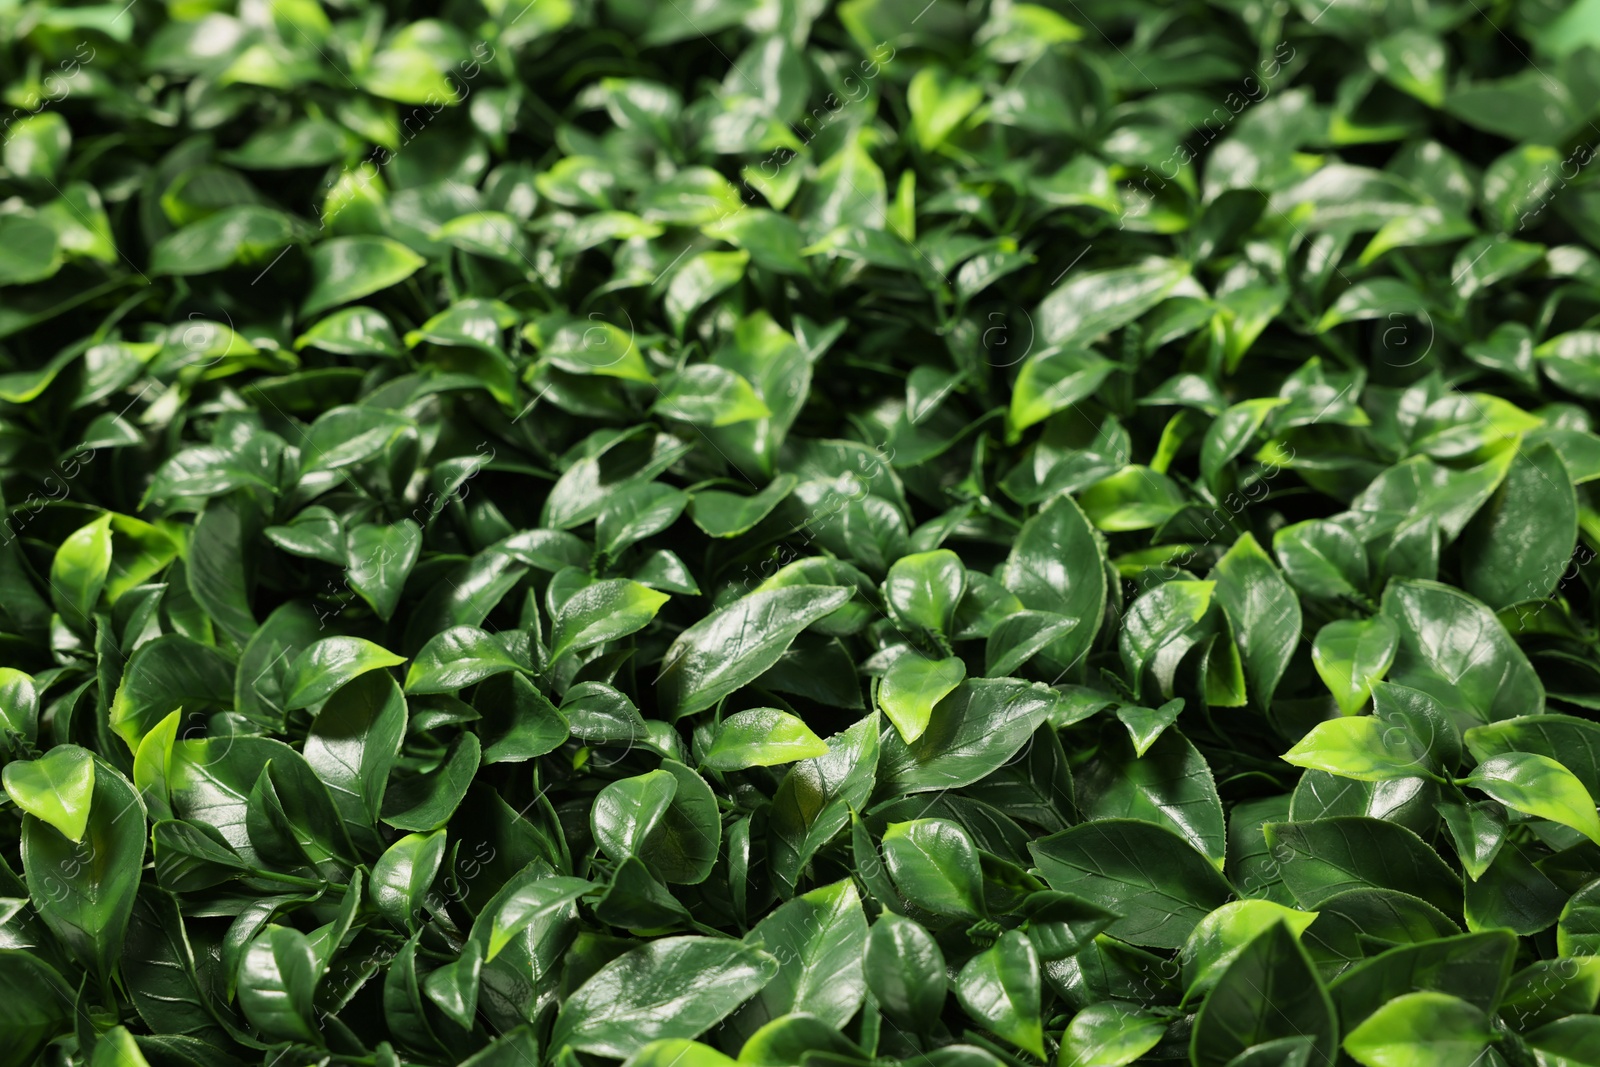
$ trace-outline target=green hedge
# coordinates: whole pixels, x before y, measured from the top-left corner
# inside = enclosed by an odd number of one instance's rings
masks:
[[[1174,1060],[1202,1067],[1556,1067],[1600,1063],[1600,634],[1595,613],[1600,376],[1600,3],[1336,0],[450,0],[436,8],[361,0],[154,0],[68,6],[0,3],[0,611],[0,1066],[455,1065],[486,1067],[1107,1067]]]

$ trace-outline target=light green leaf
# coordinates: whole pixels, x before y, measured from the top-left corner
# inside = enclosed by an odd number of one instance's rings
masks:
[[[825,755],[829,748],[798,716],[772,708],[759,708],[736,713],[718,723],[701,765],[705,769],[723,772],[735,771],[757,766],[775,766]]]
[[[21,809],[54,827],[73,842],[81,841],[88,823],[94,786],[94,759],[88,751],[76,745],[59,745],[46,752],[39,759],[12,761],[3,768],[4,790]]]
[[[1476,1062],[1493,1036],[1486,1016],[1480,1009],[1458,998],[1441,993],[1423,991],[1404,994],[1377,1010],[1346,1035],[1342,1047],[1354,1059],[1367,1067],[1447,1067]]]
[[[1596,843],[1600,843],[1600,817],[1595,802],[1581,781],[1562,764],[1546,756],[1514,752],[1490,757],[1479,764],[1460,784],[1478,788],[1504,805],[1522,813],[1554,821],[1577,830]]]
[[[889,668],[878,688],[878,703],[904,740],[909,744],[921,737],[932,717],[934,707],[959,686],[966,676],[965,663],[958,657],[933,660],[913,652],[900,656]]]

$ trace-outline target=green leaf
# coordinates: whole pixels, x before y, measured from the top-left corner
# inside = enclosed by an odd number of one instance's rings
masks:
[[[721,829],[715,800],[707,784],[689,768],[667,759],[660,769],[609,784],[596,798],[591,814],[592,831],[602,850],[615,861],[637,856],[658,876],[671,883],[695,884],[706,879],[716,858]]]
[[[1078,806],[1088,819],[1135,819],[1175,831],[1221,870],[1225,854],[1225,834],[1222,804],[1209,765],[1197,749],[1178,730],[1166,730],[1142,751],[1126,738],[1113,736],[1094,761],[1074,770]]]
[[[36,686],[31,676],[14,668],[0,667],[0,729],[31,742],[37,735],[39,699]]]
[[[1136,945],[1169,949],[1179,949],[1205,915],[1225,903],[1233,891],[1210,861],[1170,830],[1136,820],[1106,819],[1086,823],[1031,843],[1030,851],[1046,882],[1055,889],[1078,896],[1121,915],[1108,929],[1115,936]]]
[[[338,355],[398,355],[401,350],[400,340],[389,320],[379,312],[369,307],[358,306],[339,310],[318,321],[295,340],[296,350],[312,347]]]
[[[967,832],[959,824],[941,819],[918,819],[909,822],[888,824],[883,836],[884,857],[896,887],[909,902],[934,913],[967,918],[976,921],[986,918],[981,871],[976,848]]]
[[[53,827],[72,842],[81,842],[88,823],[94,787],[94,760],[90,752],[76,745],[61,745],[51,749],[38,759],[10,762],[3,768],[4,790],[22,810]]]
[[[736,713],[718,723],[701,763],[704,769],[723,772],[743,770],[752,767],[775,766],[826,755],[829,748],[799,717],[774,708],[759,708]]]
[[[683,369],[667,383],[652,408],[655,413],[695,424],[719,427],[769,417],[772,413],[747,379],[733,371],[711,364],[696,364]]]
[[[1060,1067],[1121,1067],[1134,1062],[1157,1045],[1166,1031],[1168,1020],[1161,1016],[1144,1011],[1135,1003],[1117,1000],[1106,1000],[1088,1006],[1074,1015],[1062,1038],[1059,1059]]]
[[[1246,534],[1219,560],[1211,575],[1217,584],[1213,594],[1228,616],[1239,650],[1250,693],[1259,705],[1267,708],[1300,638],[1301,614],[1298,599],[1251,534]]]
[[[21,856],[28,893],[45,925],[76,960],[107,982],[124,948],[124,940],[140,880],[147,837],[144,810],[135,789],[112,767],[102,763],[95,767],[86,828],[78,841],[69,840],[60,830],[29,814],[22,819]]]
[[[956,977],[955,992],[964,1010],[983,1026],[1042,1059],[1044,1055],[1039,958],[1031,941],[1023,931],[1009,930],[993,946],[969,960]]]
[[[18,1067],[34,1062],[39,1052],[54,1036],[71,1028],[74,1008],[74,992],[55,969],[29,952],[19,949],[0,949],[0,990],[3,994],[3,1019],[9,1041],[1,1062]]]
[[[325,784],[353,841],[370,843],[371,827],[382,810],[391,771],[397,766],[408,719],[405,700],[393,678],[386,673],[374,672],[362,675],[338,690],[325,701],[305,739],[302,752],[311,770]]]
[[[156,273],[185,276],[213,273],[235,264],[265,264],[277,250],[294,240],[297,231],[290,217],[281,212],[258,205],[237,205],[220,211],[164,237],[151,252],[151,268]]]
[[[327,699],[351,681],[369,672],[380,670],[403,663],[405,659],[367,640],[351,637],[330,637],[320,640],[296,656],[291,664],[286,688],[285,707],[290,710],[308,707]]]
[[[1553,382],[1570,393],[1590,399],[1600,395],[1600,331],[1578,330],[1556,336],[1535,347],[1534,354],[1537,364]]]
[[[1403,580],[1390,583],[1383,596],[1383,614],[1394,620],[1400,631],[1399,647],[1388,679],[1427,692],[1448,706],[1461,707],[1485,723],[1543,711],[1545,690],[1527,658],[1496,618],[1483,605],[1466,594],[1432,582]]]
[[[666,652],[656,684],[665,711],[674,718],[704,709],[749,683],[773,665],[803,629],[844,605],[853,596],[850,589],[831,586],[795,586],[754,592],[722,608],[682,632]]]
[[[780,965],[770,954],[735,941],[701,937],[672,937],[653,941],[628,951],[601,968],[569,997],[558,1013],[549,1043],[553,1050],[565,1049],[624,1059],[657,1039],[697,1037],[761,990],[777,973]]]
[[[1163,299],[1189,275],[1187,266],[1177,261],[1150,257],[1134,265],[1098,271],[1077,272],[1059,285],[1040,305],[1033,315],[1044,343],[1064,345],[1087,343],[1136,319]]]
[[[682,334],[691,315],[713,298],[736,284],[743,278],[751,254],[745,251],[725,252],[705,251],[685,261],[673,275],[667,287],[663,303],[668,319],[676,333]]]
[[[907,744],[915,742],[926,731],[936,705],[957,688],[966,676],[966,666],[958,656],[933,661],[915,653],[906,653],[891,664],[878,688],[878,703]]]
[[[1368,886],[1410,893],[1449,913],[1459,910],[1460,881],[1431,848],[1403,826],[1363,816],[1344,816],[1299,822],[1268,824],[1264,830],[1269,847],[1282,850],[1288,861],[1282,863],[1283,880],[1303,908],[1316,910],[1332,897],[1352,889]]]
[[[1142,757],[1177,719],[1183,710],[1184,698],[1175,698],[1154,709],[1125,703],[1116,709],[1116,718],[1126,727],[1136,757]]]
[[[943,954],[934,938],[915,921],[886,910],[873,924],[868,938],[863,963],[866,984],[883,1011],[896,1023],[914,1032],[922,1032],[931,1027],[943,1008],[947,992],[946,968]]]
[[[94,1052],[89,1062],[90,1067],[151,1067],[133,1036],[125,1027],[119,1025],[113,1027],[100,1036],[94,1047]]]
[[[1227,966],[1206,999],[1195,1022],[1190,1048],[1191,1061],[1198,1065],[1225,1065],[1251,1047],[1284,1038],[1309,1038],[1316,1052],[1330,1060],[1338,1042],[1338,1027],[1333,1006],[1307,954],[1288,925],[1280,920],[1252,939]]]
[[[1505,992],[1517,950],[1516,938],[1507,930],[1488,930],[1396,946],[1352,965],[1329,988],[1348,1030],[1400,996],[1418,988],[1459,997],[1485,1013],[1495,1013]]]
[[[1577,776],[1592,796],[1600,789],[1600,724],[1570,716],[1549,714],[1522,716],[1467,730],[1463,738],[1472,755],[1482,762],[1496,755],[1528,751],[1559,761]]]
[[[1041,684],[1031,685],[1013,680],[968,679],[935,705],[927,727],[916,741],[906,744],[897,731],[884,735],[878,775],[886,787],[910,793],[965,787],[988,776],[1020,752],[1061,699],[1056,691]]]
[[[1013,442],[1019,440],[1024,430],[1091,396],[1101,387],[1116,365],[1088,349],[1056,346],[1032,354],[1019,370],[1007,416],[1008,439]]]
[[[1369,45],[1367,55],[1373,69],[1396,87],[1435,108],[1444,106],[1446,94],[1448,55],[1443,43],[1437,37],[1417,29],[1407,29],[1393,34]]]
[[[707,236],[727,242],[749,254],[755,266],[782,274],[803,277],[810,273],[802,253],[804,242],[798,225],[789,217],[770,210],[746,207],[733,214],[702,226],[702,230]]]
[[[459,806],[481,764],[481,745],[476,735],[463,732],[453,743],[442,761],[429,772],[393,781],[383,804],[382,821],[395,828],[417,832],[429,832],[446,824]]]
[[[67,537],[55,554],[50,573],[52,597],[56,610],[75,625],[85,627],[94,611],[106,584],[113,557],[111,514],[106,514]]]
[[[229,705],[233,698],[233,668],[216,650],[180,634],[166,634],[142,645],[129,657],[110,709],[110,727],[134,752],[143,736],[169,714],[183,706],[192,712]]]
[[[621,638],[638,631],[648,624],[670,597],[625,578],[596,582],[580,590],[564,603],[556,614],[551,637],[551,662],[567,654]]]
[[[1508,829],[1508,820],[1505,808],[1492,801],[1469,802],[1449,800],[1439,802],[1438,807],[1444,820],[1464,869],[1473,882],[1481,881],[1505,843]]]
[[[1354,1059],[1367,1067],[1438,1067],[1477,1060],[1493,1036],[1483,1011],[1457,998],[1436,992],[1407,993],[1379,1009],[1346,1035],[1342,1047]]]
[[[1151,674],[1163,698],[1172,698],[1174,675],[1182,658],[1199,639],[1199,625],[1209,609],[1217,581],[1176,580],[1163,584],[1140,597],[1129,611],[1118,640],[1121,657],[1131,676],[1135,690],[1140,690],[1146,671]]]
[[[478,732],[484,743],[483,760],[485,764],[526,761],[553,751],[569,738],[571,731],[570,724],[562,712],[521,673],[498,675],[481,683],[476,695],[482,718]]]
[[[709,1046],[691,1040],[666,1038],[653,1041],[644,1046],[627,1058],[624,1067],[732,1067],[737,1061]]]
[[[444,829],[425,834],[408,834],[395,841],[383,854],[374,866],[368,890],[372,903],[391,922],[415,932],[426,895],[438,872],[444,856],[447,842]]]
[[[293,928],[270,925],[250,943],[242,961],[238,977],[238,999],[247,1019],[273,1040],[290,1040],[321,1044],[321,1034],[316,1015],[314,996],[323,968],[306,936]]]
[[[592,313],[588,320],[563,321],[553,328],[534,331],[534,324],[524,329],[524,334],[538,344],[544,357],[554,366],[567,373],[653,383],[654,377],[632,335]]]
[[[1339,620],[1326,624],[1317,634],[1312,647],[1312,660],[1317,672],[1332,693],[1342,713],[1347,716],[1358,714],[1371,695],[1373,685],[1384,677],[1392,664],[1399,645],[1399,631],[1393,620],[1384,614],[1363,620]]]
[[[549,875],[543,864],[533,863],[517,874],[486,904],[473,925],[469,940],[481,947],[486,961],[494,961],[521,932],[533,926],[541,927],[572,911],[573,902],[596,889],[593,884],[581,879]]]
[[[56,230],[46,222],[26,215],[12,214],[0,218],[0,284],[9,286],[33,283],[53,276],[61,267],[63,257],[60,250]]]
[[[1017,534],[1002,576],[1005,587],[1015,593],[1025,607],[1054,613],[1079,620],[1069,634],[1047,646],[1042,655],[1063,669],[1074,667],[1091,646],[1105,610],[1107,594],[1102,574],[1107,556],[1104,542],[1073,499],[1064,495],[1044,506]]]
[[[665,770],[654,770],[643,775],[614,782],[602,789],[595,799],[591,814],[592,833],[601,850],[616,861],[639,854],[652,831],[661,823],[676,793],[677,779]]]
[[[1274,536],[1274,549],[1290,582],[1306,596],[1335,600],[1346,597],[1359,597],[1365,594],[1369,571],[1368,555],[1362,542],[1345,526],[1329,521],[1314,520],[1283,527]]]
[[[1001,620],[990,633],[987,640],[984,675],[991,677],[1009,676],[1056,640],[1071,631],[1078,623],[1078,619],[1042,611],[1019,611]]]
[[[761,491],[751,496],[743,496],[718,490],[706,490],[694,494],[689,508],[691,517],[699,528],[709,536],[720,538],[731,538],[747,532],[766,517],[792,492],[798,481],[793,474],[780,474]]]
[[[1210,990],[1230,965],[1261,935],[1281,922],[1298,938],[1316,920],[1318,912],[1301,912],[1267,900],[1239,900],[1224,905],[1203,919],[1186,941],[1179,955],[1187,1000]]]
[[[347,582],[373,609],[380,619],[387,621],[394,614],[406,581],[416,562],[421,547],[422,531],[414,520],[406,519],[391,526],[364,524],[349,530],[347,541]]]
[[[311,254],[312,286],[301,307],[301,315],[308,317],[336,306],[357,300],[395,285],[407,279],[426,263],[424,259],[396,240],[378,236],[334,237],[317,245]]]
[[[851,811],[863,808],[873,789],[880,752],[881,719],[874,711],[827,741],[828,754],[794,764],[774,794],[771,817],[770,860],[775,880],[792,893],[802,866],[850,821]]]
[[[779,970],[755,998],[731,1018],[727,1024],[737,1035],[752,1034],[766,1023],[792,1013],[802,1013],[842,1029],[860,1010],[867,988],[862,961],[868,945],[868,927],[856,886],[848,879],[804,894],[774,909],[744,937],[745,943],[772,953],[780,962]]]
[[[4,166],[19,180],[51,182],[70,153],[72,135],[68,122],[59,114],[52,111],[26,116],[8,127],[3,156]]]
[[[1462,532],[1463,586],[1491,608],[1501,609],[1515,602],[1547,596],[1561,580],[1577,539],[1577,500],[1568,471],[1556,451],[1550,445],[1540,445],[1526,451],[1519,449],[1498,489]]]
[[[1460,784],[1473,786],[1511,809],[1539,818],[1549,819],[1576,830],[1600,844],[1600,817],[1595,802],[1581,781],[1562,764],[1546,756],[1514,752],[1491,757],[1480,763]]]
[[[948,550],[934,551],[903,556],[890,567],[884,586],[884,597],[890,609],[902,624],[942,635],[949,634],[957,607],[966,589],[966,573],[958,555]]]
[[[931,152],[953,134],[962,123],[984,99],[984,88],[929,65],[920,70],[912,79],[907,92],[907,100],[911,113],[913,130],[922,149]]]
[[[1269,416],[1288,401],[1286,397],[1267,397],[1243,401],[1230,407],[1212,423],[1201,445],[1201,471],[1206,482],[1219,496],[1226,491],[1219,478],[1226,465],[1246,449],[1262,428]]]
[[[1385,723],[1374,716],[1354,716],[1319,723],[1281,758],[1296,766],[1325,771],[1347,778],[1374,782],[1409,778],[1426,771],[1426,749],[1419,749],[1409,731]]]
[[[507,671],[526,669],[489,633],[477,627],[463,625],[453,627],[432,637],[416,655],[408,672],[405,684],[405,692],[413,694],[450,693]]]

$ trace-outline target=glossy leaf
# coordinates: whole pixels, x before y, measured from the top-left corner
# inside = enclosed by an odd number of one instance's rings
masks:
[[[1510,753],[1492,757],[1482,762],[1462,782],[1480,790],[1511,809],[1540,818],[1547,818],[1576,830],[1600,844],[1600,818],[1595,802],[1579,779],[1558,762],[1547,757],[1528,753]]]
[[[1212,863],[1171,831],[1134,820],[1108,819],[1080,825],[1030,844],[1030,851],[1050,887],[1085,898],[1122,916],[1109,929],[1115,936],[1134,944],[1160,948],[1179,948],[1207,913],[1226,902],[1232,891]]]
[[[1044,1056],[1039,960],[1031,942],[1023,932],[1012,930],[1002,935],[996,944],[968,961],[957,976],[955,986],[956,997],[970,1016],[1013,1043],[1041,1058]]]
[[[773,766],[826,755],[829,747],[800,719],[790,713],[768,708],[738,712],[719,723],[701,764],[705,768],[718,771],[734,771],[756,766]]]
[[[1198,1064],[1225,1064],[1249,1048],[1283,1038],[1309,1038],[1315,1050],[1331,1057],[1337,1042],[1338,1024],[1333,1005],[1307,955],[1287,924],[1280,920],[1252,939],[1228,964],[1207,997],[1196,1020],[1190,1047],[1191,1060]]]
[[[828,586],[797,586],[752,593],[702,620],[680,634],[664,656],[657,686],[666,711],[677,716],[704,709],[748,683],[775,663],[801,630],[844,605],[850,598],[851,590]]]
[[[956,823],[938,819],[919,819],[911,822],[890,824],[883,835],[883,850],[890,874],[896,886],[909,902],[932,912],[980,920],[985,917],[981,872],[976,848],[967,832]]]
[[[1487,1018],[1482,1011],[1465,1002],[1442,993],[1416,992],[1397,998],[1370,1016],[1344,1037],[1343,1048],[1352,1058],[1368,1067],[1396,1067],[1401,1064],[1428,1067],[1476,1060],[1492,1037]]]
[[[290,667],[285,704],[287,711],[307,707],[323,701],[352,680],[366,673],[403,663],[404,659],[364,639],[349,637],[330,637],[317,642],[294,659]]]
[[[867,942],[863,964],[866,984],[884,1011],[900,1025],[914,1030],[930,1028],[943,1007],[947,994],[947,981],[943,954],[933,937],[914,921],[886,911],[872,926]]]
[[[1352,715],[1360,711],[1370,697],[1373,683],[1382,679],[1392,664],[1399,644],[1399,632],[1393,620],[1383,614],[1364,620],[1341,620],[1329,623],[1318,632],[1312,647],[1312,659],[1318,674],[1331,691],[1343,714]]]
[[[94,759],[89,752],[77,746],[63,745],[51,749],[37,760],[12,762],[5,766],[3,775],[5,792],[23,811],[53,827],[72,842],[81,842],[88,824],[95,779]]]
[[[37,904],[40,918],[71,956],[102,979],[108,978],[122,952],[125,935],[138,890],[147,839],[144,810],[135,789],[112,768],[102,763],[96,765],[86,827],[80,841],[71,841],[56,828],[29,814],[23,821],[21,842],[22,864],[29,895]]]
[[[917,741],[927,728],[937,704],[957,688],[966,676],[965,662],[956,657],[933,660],[911,653],[898,658],[890,667],[879,686],[877,702],[907,744]]]
[[[563,1004],[551,1034],[551,1046],[623,1059],[659,1039],[697,1037],[762,989],[778,972],[778,962],[766,952],[732,941],[700,937],[675,937],[654,941],[629,951],[600,969]]]

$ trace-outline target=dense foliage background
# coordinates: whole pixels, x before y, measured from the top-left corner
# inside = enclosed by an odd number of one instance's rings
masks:
[[[450,0],[437,9],[362,0],[133,0],[125,6],[0,0],[0,492],[0,804],[0,1065],[444,1064],[813,1067],[1099,1067],[1185,1059],[1200,1067],[1557,1067],[1600,1060],[1600,669],[1596,582],[1600,375],[1600,2],[1435,0],[846,0]]]

